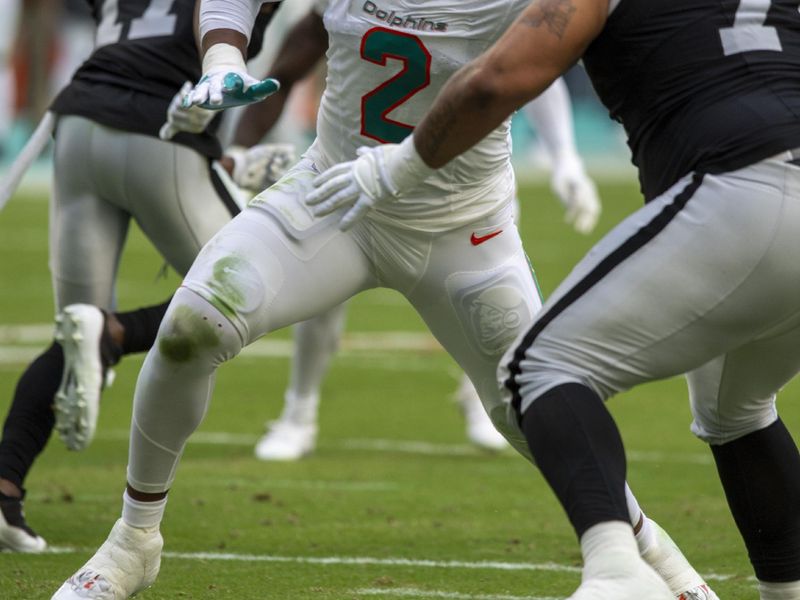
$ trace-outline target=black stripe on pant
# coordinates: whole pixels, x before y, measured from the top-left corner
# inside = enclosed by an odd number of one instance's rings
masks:
[[[232,218],[241,212],[239,206],[234,199],[230,191],[217,172],[212,167],[212,162],[209,160],[209,171],[212,184],[218,196],[230,213]]]
[[[646,225],[641,228],[605,258],[590,272],[543,314],[535,322],[516,349],[509,365],[510,374],[504,385],[512,392],[512,404],[518,419],[521,423],[521,408],[522,398],[516,378],[521,372],[521,363],[524,359],[528,349],[547,325],[600,281],[616,267],[657,236],[686,205],[699,188],[703,180],[703,173],[695,173],[690,182]]]

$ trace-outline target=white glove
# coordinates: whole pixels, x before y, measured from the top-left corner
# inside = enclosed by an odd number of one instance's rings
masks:
[[[196,105],[207,109],[218,110],[253,103],[264,99],[279,89],[279,81],[269,78],[259,80],[249,75],[241,53],[237,48],[229,44],[219,43],[208,49],[203,59],[203,76],[194,88],[187,92],[183,99],[183,107]]]
[[[167,113],[167,119],[159,132],[159,137],[163,140],[171,140],[178,132],[199,133],[205,130],[209,123],[217,113],[197,106],[184,107],[182,103],[184,97],[192,88],[191,82],[187,81],[173,98],[170,103]]]
[[[558,160],[555,164],[551,179],[551,188],[566,209],[565,222],[572,225],[575,230],[583,234],[589,234],[596,225],[601,212],[601,205],[595,184],[587,175],[579,159]]]
[[[269,187],[277,181],[296,160],[294,144],[259,144],[248,149],[241,146],[231,146],[225,151],[225,155],[231,158],[234,164],[232,177],[237,186],[252,192],[257,193]]]
[[[370,148],[361,146],[357,152],[359,158],[353,161],[337,164],[314,179],[313,184],[317,189],[307,196],[305,201],[307,205],[313,207],[312,213],[316,216],[324,216],[333,212],[341,207],[349,207],[340,221],[340,230],[347,230],[377,204],[390,201],[397,193],[397,189],[386,170],[386,153],[391,151],[397,145],[388,144]]]
[[[305,203],[312,207],[314,216],[324,216],[344,207],[349,207],[340,220],[339,227],[344,231],[351,227],[376,205],[394,200],[401,193],[405,192],[421,182],[433,171],[417,153],[412,136],[408,136],[401,144],[388,144],[372,147],[360,147],[357,152],[359,158],[333,167],[314,179],[313,184],[316,189],[306,197]]]

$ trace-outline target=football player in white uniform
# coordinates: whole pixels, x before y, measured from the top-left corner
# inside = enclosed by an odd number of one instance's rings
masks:
[[[314,450],[318,430],[317,419],[321,385],[330,360],[336,349],[344,326],[345,307],[340,306],[294,326],[294,354],[282,413],[255,446],[255,456],[262,460],[296,460]],[[552,165],[552,189],[565,208],[565,220],[581,233],[588,233],[596,224],[600,211],[600,203],[594,184],[586,173],[575,146],[569,97],[565,82],[559,79],[541,96],[525,107],[526,115],[535,125]],[[251,106],[243,114],[233,141],[234,145],[246,146],[259,142],[278,121],[287,100],[296,83],[312,71],[328,47],[328,37],[319,14],[312,10],[288,32],[275,61],[266,70],[281,82],[281,90],[266,103]],[[479,447],[493,451],[505,448],[509,445],[489,420],[474,385],[463,375],[454,398],[464,414],[467,438]]]
[[[363,212],[337,210],[321,218],[306,204],[322,199],[311,183],[322,171],[356,158],[364,144],[377,151],[386,143],[406,139],[445,81],[459,68],[492,44],[526,6],[528,0],[431,0],[424,3],[320,0],[317,6],[329,35],[327,87],[319,110],[316,141],[297,165],[259,196],[204,247],[172,301],[137,383],[123,514],[98,552],[57,590],[54,599],[126,598],[153,583],[159,570],[162,541],[159,526],[185,443],[200,423],[210,401],[216,368],[263,334],[329,310],[360,291],[381,286],[402,292],[474,383],[488,413],[512,445],[525,456],[531,457],[516,421],[510,419],[496,382],[497,363],[515,337],[527,327],[540,307],[539,295],[513,219],[514,176],[510,161],[509,123],[506,119],[470,151],[393,201]],[[204,82],[187,97],[193,104],[224,105],[223,85],[233,72],[242,82],[256,81],[247,75],[242,56],[260,1],[204,0],[201,13]],[[628,493],[630,521],[639,528],[642,555],[667,578],[675,596],[715,598],[703,581],[657,527],[642,515],[632,495]],[[380,173],[398,166],[379,164],[376,171],[361,171],[355,178],[365,186],[405,187],[408,181],[388,181]],[[432,173],[420,159],[405,171]]]

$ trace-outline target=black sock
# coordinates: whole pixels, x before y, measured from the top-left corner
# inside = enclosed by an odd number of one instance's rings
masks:
[[[128,354],[148,351],[154,343],[158,329],[169,304],[169,300],[162,304],[143,308],[127,312],[114,314],[125,330],[122,348],[123,354]]]
[[[746,545],[752,565],[759,580],[767,582],[787,582],[800,580],[800,454],[791,436],[781,420],[770,426],[723,445],[711,446],[719,474],[732,514]]]
[[[44,448],[54,427],[53,399],[60,383],[64,365],[63,353],[60,345],[54,343],[29,365],[18,381],[13,400],[4,424],[2,440],[0,440],[0,477],[7,479],[22,489],[24,480],[34,461]]]
[[[626,463],[622,441],[613,419],[600,398],[587,387],[577,384],[566,384],[554,388],[535,400],[523,416],[521,426],[536,463],[563,506],[579,538],[592,526],[605,521],[629,521],[625,492]]]

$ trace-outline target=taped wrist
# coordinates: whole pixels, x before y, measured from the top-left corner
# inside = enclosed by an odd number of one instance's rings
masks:
[[[203,58],[202,65],[203,75],[213,71],[247,72],[246,66],[242,55],[238,48],[232,45],[225,43],[218,43],[210,47],[206,52]]]
[[[385,153],[386,182],[396,190],[405,191],[414,187],[423,181],[436,170],[426,165],[416,150],[412,135],[407,137],[402,143]]]

